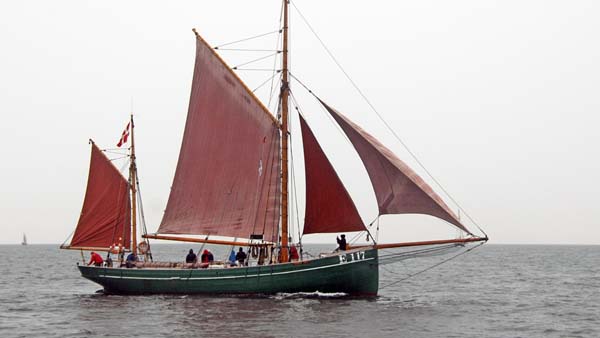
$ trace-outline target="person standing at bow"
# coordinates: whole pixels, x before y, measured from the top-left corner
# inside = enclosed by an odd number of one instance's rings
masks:
[[[347,245],[345,237],[345,234],[343,234],[341,235],[341,239],[338,237],[336,237],[336,239],[338,246],[338,250],[344,251],[347,249]]]

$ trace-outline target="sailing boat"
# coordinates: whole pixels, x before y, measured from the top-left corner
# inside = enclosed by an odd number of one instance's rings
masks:
[[[26,236],[27,235],[23,234],[23,238],[21,244],[21,245],[26,246],[24,245],[28,245]]]
[[[423,214],[440,218],[460,231],[461,235],[456,238],[420,242],[373,244],[350,247],[317,257],[305,257],[300,243],[293,243],[289,233],[288,172],[290,74],[288,68],[288,0],[283,0],[283,37],[281,81],[278,115],[271,113],[195,29],[196,55],[189,109],[177,166],[167,206],[157,232],[149,234],[143,229],[142,241],[138,244],[136,207],[138,187],[132,116],[130,123],[131,138],[129,178],[125,179],[97,145],[91,141],[91,161],[87,189],[82,212],[71,242],[63,249],[92,250],[119,254],[121,262],[126,251],[145,257],[131,268],[119,266],[78,266],[83,277],[101,285],[107,293],[130,294],[155,293],[213,293],[343,292],[354,295],[377,295],[379,287],[380,250],[392,248],[455,245],[487,241],[487,236],[477,236],[470,231],[429,185],[382,143],[333,107],[317,98],[348,138],[365,166],[375,193],[379,214]],[[306,203],[303,234],[325,233],[366,232],[373,239],[348,192],[305,119],[299,114],[304,151],[306,182]],[[253,262],[232,266],[231,262],[191,263],[153,261],[148,239],[191,242],[247,248],[259,257]]]

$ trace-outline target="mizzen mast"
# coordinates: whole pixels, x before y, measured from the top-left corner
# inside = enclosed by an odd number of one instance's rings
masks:
[[[289,239],[288,230],[288,143],[288,102],[289,94],[288,59],[288,10],[289,0],[283,0],[283,42],[282,65],[281,99],[282,115],[281,133],[282,157],[282,178],[281,182],[282,186],[281,225],[281,262],[288,262],[288,256]]]
[[[136,165],[135,149],[134,132],[134,127],[133,114],[132,112],[130,121],[131,127],[131,133],[130,168],[130,173],[131,205],[131,245],[131,249],[133,253],[137,255],[137,217],[136,219],[137,211],[137,205],[136,201],[137,189],[136,174],[137,170]]]

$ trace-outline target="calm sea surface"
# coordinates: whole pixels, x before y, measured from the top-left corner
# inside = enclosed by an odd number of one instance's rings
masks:
[[[554,246],[486,245],[434,269],[399,283],[381,289],[378,298],[363,299],[317,294],[308,295],[286,294],[258,297],[174,296],[109,296],[98,293],[99,286],[81,278],[75,264],[82,259],[79,252],[58,250],[57,246],[45,245],[13,246],[4,244],[0,249],[0,337],[288,337],[506,337],[600,337],[600,246]],[[430,257],[382,266],[380,270],[380,286],[386,285],[440,261],[443,257]],[[180,245],[154,245],[155,258],[182,260],[189,247]],[[308,251],[317,253],[331,248],[326,246],[308,246]]]

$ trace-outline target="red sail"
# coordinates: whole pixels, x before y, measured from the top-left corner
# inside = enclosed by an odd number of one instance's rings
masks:
[[[91,159],[86,193],[82,210],[76,229],[70,244],[72,248],[82,247],[91,248],[107,248],[121,239],[124,247],[129,248],[131,232],[131,212],[128,181],[122,176],[118,170],[97,146],[92,141]]]
[[[306,204],[304,228],[303,234],[360,231],[366,230],[364,224],[351,198],[319,144],[305,120],[300,115],[304,152],[306,179]]]
[[[338,123],[353,144],[366,168],[373,185],[379,208],[379,214],[426,214],[440,218],[471,234],[461,223],[455,215],[444,202],[427,183],[393,153],[370,134],[331,107],[321,101],[323,105]]]
[[[167,234],[179,234],[214,235],[247,238],[254,234],[262,234],[265,240],[276,241],[278,237],[280,176],[280,134],[276,120],[198,34],[195,67],[187,119],[177,167],[168,202],[158,233]]]

